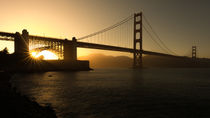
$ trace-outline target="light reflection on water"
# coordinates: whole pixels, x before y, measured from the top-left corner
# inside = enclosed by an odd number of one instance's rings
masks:
[[[52,72],[40,73],[20,74],[16,74],[12,82],[22,93],[27,95],[42,105],[50,103],[57,112],[58,117],[63,118],[72,118],[76,117],[89,118],[109,118],[114,117],[119,118],[128,118],[126,117],[135,118],[147,118],[147,117],[151,118],[161,117],[159,118],[194,117],[196,118],[201,117],[209,117],[210,115],[210,74],[210,69],[144,69],[140,70],[124,69],[97,69],[93,71],[69,72]]]

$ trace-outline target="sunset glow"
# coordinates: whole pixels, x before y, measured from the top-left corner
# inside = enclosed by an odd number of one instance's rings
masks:
[[[0,12],[2,16],[0,24],[1,28],[0,31],[12,33],[19,32],[26,28],[30,35],[52,37],[62,39],[66,38],[70,40],[73,37],[79,38],[98,31],[111,25],[135,13],[142,11],[156,32],[164,43],[179,55],[183,55],[188,52],[182,50],[190,50],[192,45],[197,45],[202,48],[199,49],[199,56],[204,57],[210,57],[208,50],[209,46],[209,27],[208,27],[210,17],[207,15],[209,10],[209,1],[202,0],[204,2],[196,1],[190,2],[191,4],[184,0],[181,7],[180,2],[176,1],[171,2],[170,0],[162,2],[157,2],[145,0],[135,0],[129,1],[124,0],[120,3],[119,0],[92,0],[88,1],[74,0],[2,0],[1,5]],[[152,51],[163,52],[150,37],[150,35],[145,31],[143,31],[143,49]],[[0,51],[6,47],[7,47],[10,53],[14,53],[14,42],[0,41]],[[78,52],[78,57],[87,55],[91,53],[101,53],[101,51],[95,50],[88,51],[84,50]],[[108,37],[109,41],[108,43],[115,43],[117,38],[109,39],[115,32],[104,35],[98,35],[99,41],[101,41],[100,37]],[[117,56],[115,53],[110,52],[109,55]],[[188,12],[196,13],[192,15]],[[176,6],[180,6],[178,10]],[[120,33],[124,35],[128,33]],[[145,20],[142,21],[145,25]],[[102,54],[108,54],[106,52]]]
[[[29,54],[34,58],[37,58],[37,52],[34,51]]]
[[[0,99],[2,112],[0,118],[40,118],[107,118],[167,118],[210,118],[210,26],[210,0],[0,0],[0,12],[1,16],[0,23]]]
[[[46,60],[57,60],[58,58],[58,56],[52,52],[47,50],[46,50],[39,52],[39,53],[34,51],[30,53],[33,58],[37,59],[41,58],[42,55],[43,57],[43,59]]]

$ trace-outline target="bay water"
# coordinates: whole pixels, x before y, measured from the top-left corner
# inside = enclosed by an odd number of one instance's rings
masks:
[[[47,105],[51,105],[56,112],[56,115],[60,118],[210,118],[210,69],[206,68],[193,69],[187,68],[164,68],[142,69],[138,70],[132,69],[127,69],[113,68],[111,69],[94,69],[93,71],[65,72],[60,71],[36,73],[18,73],[14,75],[11,82],[13,87],[16,87],[19,92],[24,95],[44,106]]]

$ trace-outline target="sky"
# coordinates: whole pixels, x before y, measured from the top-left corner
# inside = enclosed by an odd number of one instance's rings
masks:
[[[29,34],[36,35],[70,39],[74,36],[77,37],[81,37],[100,30],[125,18],[137,12],[142,11],[154,29],[161,39],[171,50],[179,55],[191,55],[191,46],[196,45],[198,49],[198,56],[203,57],[210,58],[209,46],[210,42],[210,16],[208,12],[210,11],[210,0],[0,0],[0,12],[1,16],[0,23],[0,31],[9,32],[21,32],[23,28],[28,30]],[[143,50],[160,51],[159,47],[157,47],[147,35],[145,31],[143,34]],[[84,49],[80,50],[78,55],[81,56],[93,53],[104,53],[108,55],[118,55],[120,54],[124,55],[124,53],[105,51],[100,51]],[[7,46],[11,52],[12,48],[11,43],[0,41],[0,50]]]

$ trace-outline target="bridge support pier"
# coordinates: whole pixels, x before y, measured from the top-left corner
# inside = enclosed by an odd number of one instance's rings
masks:
[[[142,66],[143,62],[142,64],[142,12],[135,14],[134,15],[134,47],[133,60],[134,58],[133,63],[133,67],[136,68],[142,68],[143,64]]]
[[[15,54],[16,54],[22,57],[26,57],[29,56],[29,35],[28,31],[24,29],[22,32],[22,34],[21,34],[18,32],[16,32],[15,37]]]
[[[77,42],[75,37],[73,37],[71,42],[66,39],[65,38],[64,47],[64,61],[67,62],[75,62],[77,59]]]

